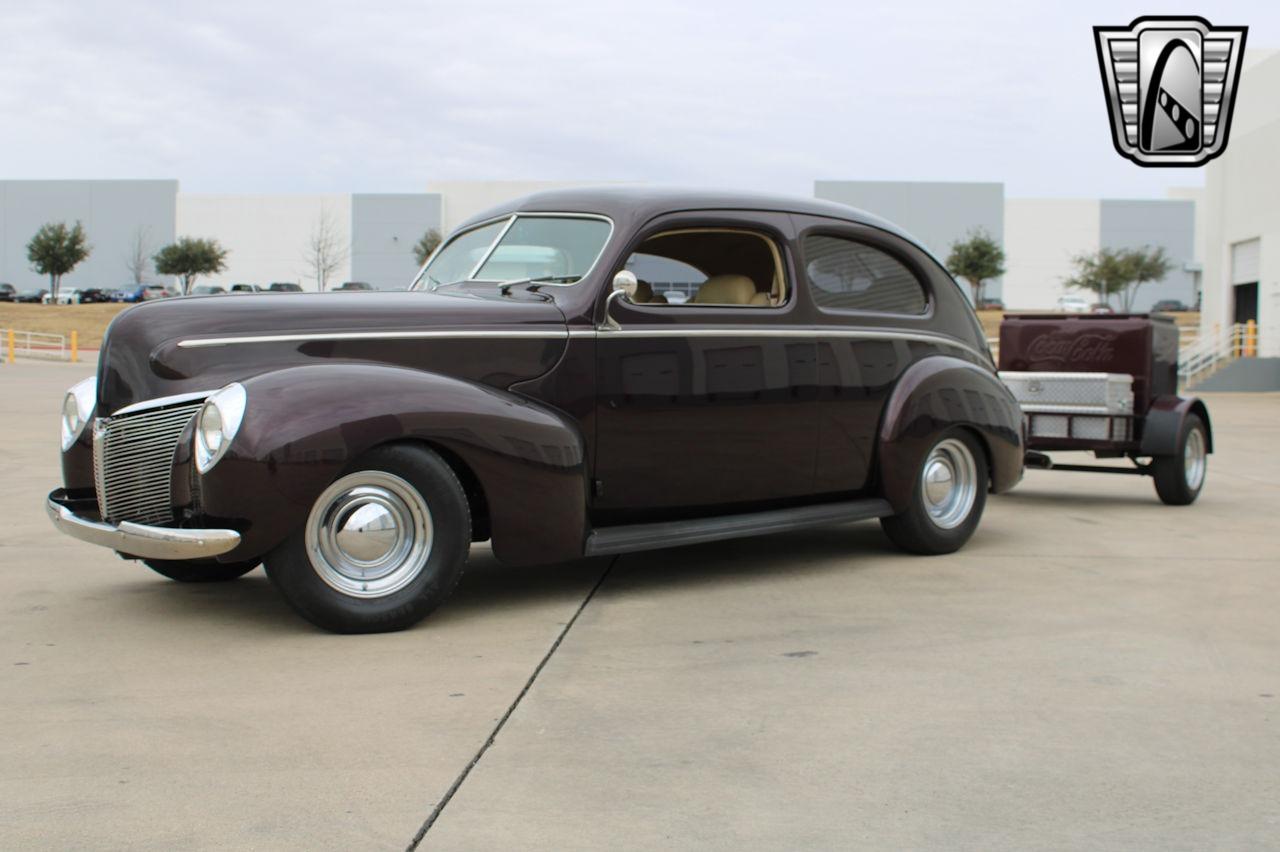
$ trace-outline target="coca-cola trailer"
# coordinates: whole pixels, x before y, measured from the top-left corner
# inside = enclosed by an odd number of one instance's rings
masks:
[[[1027,441],[1026,466],[1043,469],[1144,475],[1153,477],[1157,494],[1166,504],[1185,505],[1195,501],[1204,484],[1208,454],[1214,450],[1208,410],[1200,399],[1177,395],[1178,329],[1170,317],[1140,314],[1006,314],[1000,327],[999,370],[1023,409]],[[1129,458],[1131,467],[1056,463],[1047,453],[1055,451],[1090,451],[1099,459]]]

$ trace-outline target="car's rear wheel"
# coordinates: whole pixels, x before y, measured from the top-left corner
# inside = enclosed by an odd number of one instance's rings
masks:
[[[315,500],[304,526],[266,557],[266,573],[296,611],[314,624],[339,633],[363,633],[401,630],[416,623],[449,597],[461,575],[470,544],[470,515],[464,492],[452,470],[437,454],[421,446],[392,445],[369,452],[332,484]]]
[[[1177,450],[1173,455],[1156,457],[1151,461],[1157,495],[1167,505],[1188,505],[1195,501],[1203,487],[1207,472],[1208,439],[1203,420],[1198,415],[1190,414],[1184,419]]]
[[[942,433],[924,456],[915,474],[913,490],[908,507],[898,514],[881,519],[882,528],[891,540],[901,548],[910,552],[929,555],[955,552],[966,543],[978,526],[985,504],[989,481],[989,470],[985,452],[973,435],[966,430],[955,428]]]
[[[184,583],[206,583],[231,581],[251,571],[259,565],[260,561],[228,563],[146,559],[142,561],[152,570],[170,579]]]

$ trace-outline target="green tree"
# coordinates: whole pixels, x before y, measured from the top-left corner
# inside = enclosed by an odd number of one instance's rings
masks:
[[[442,236],[439,230],[435,228],[429,228],[414,246],[413,250],[419,266],[423,265],[430,256],[442,242]]]
[[[1119,297],[1122,310],[1131,312],[1138,288],[1145,282],[1160,280],[1172,269],[1172,264],[1162,249],[1148,246],[1139,249],[1119,248],[1104,248],[1092,253],[1078,255],[1073,259],[1075,274],[1065,280],[1065,285],[1070,288],[1087,290],[1094,293],[1101,302],[1109,305],[1113,296]]]
[[[65,222],[49,223],[42,226],[27,245],[27,255],[34,271],[50,277],[50,303],[55,304],[62,277],[88,257],[92,250],[81,223],[77,221],[70,229]]]
[[[988,280],[1001,276],[1005,271],[1005,255],[1002,249],[988,233],[981,229],[971,230],[966,239],[952,243],[946,264],[949,271],[956,277],[966,280],[972,288],[975,305],[983,301],[985,284]]]
[[[189,294],[193,283],[199,275],[214,274],[225,270],[225,259],[228,253],[215,239],[182,237],[173,243],[162,248],[153,258],[157,273],[176,276],[180,279],[183,296]]]
[[[1154,248],[1147,246],[1129,251],[1129,261],[1132,283],[1122,293],[1124,312],[1132,311],[1135,297],[1139,287],[1149,281],[1160,281],[1172,270],[1173,264],[1166,255],[1162,247]]]

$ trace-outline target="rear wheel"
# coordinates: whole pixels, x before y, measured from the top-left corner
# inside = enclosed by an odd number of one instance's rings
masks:
[[[1177,449],[1174,455],[1154,457],[1152,461],[1155,486],[1159,498],[1167,505],[1189,505],[1197,499],[1206,478],[1208,445],[1207,432],[1203,421],[1198,415],[1189,414],[1184,421]]]
[[[142,561],[152,570],[172,580],[185,583],[206,583],[231,581],[251,571],[259,565],[259,561],[233,563],[201,562],[174,560],[158,560],[150,559]]]
[[[266,557],[267,574],[297,613],[322,628],[341,633],[385,632],[407,628],[426,616],[450,595],[461,575],[470,544],[470,515],[463,489],[450,467],[434,452],[418,446],[394,445],[369,452],[317,498],[303,527]]]
[[[891,540],[902,549],[918,554],[933,555],[954,552],[966,543],[976,529],[984,509],[989,479],[986,456],[977,440],[967,431],[956,428],[943,433],[925,455],[915,476],[915,483],[909,506],[901,513],[881,519],[882,528]]]

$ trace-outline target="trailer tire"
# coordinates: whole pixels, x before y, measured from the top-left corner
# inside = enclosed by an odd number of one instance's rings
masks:
[[[1184,420],[1179,434],[1176,452],[1171,455],[1154,457],[1152,461],[1155,489],[1161,501],[1168,505],[1189,505],[1195,501],[1203,487],[1207,471],[1208,433],[1203,421],[1197,414],[1188,414]]]
[[[897,546],[909,552],[925,555],[937,555],[955,552],[967,542],[976,529],[982,515],[990,482],[990,469],[986,454],[978,440],[964,428],[952,428],[942,433],[924,456],[917,471],[909,505],[903,512],[881,519],[882,529]]]

